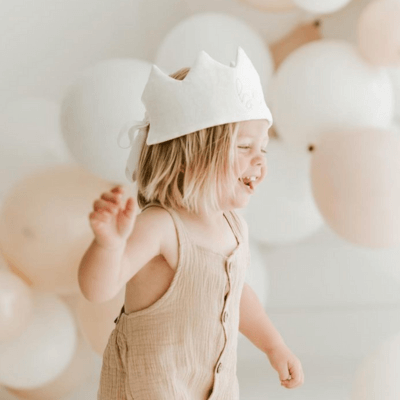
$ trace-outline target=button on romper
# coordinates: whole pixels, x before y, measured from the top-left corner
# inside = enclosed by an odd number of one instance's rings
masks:
[[[169,287],[162,297],[147,308],[126,314],[123,307],[116,321],[116,325],[109,338],[104,354],[97,400],[239,400],[239,387],[236,372],[240,299],[250,258],[248,242],[244,234],[244,218],[234,211],[224,212],[224,216],[233,231],[238,244],[229,257],[194,243],[178,213],[171,208],[165,208],[173,218],[179,243],[179,256],[177,270]],[[151,206],[163,206],[154,202],[148,204],[143,210]]]

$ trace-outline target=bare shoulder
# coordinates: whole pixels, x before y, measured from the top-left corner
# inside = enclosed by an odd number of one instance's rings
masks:
[[[141,214],[147,214],[146,218],[150,220],[152,225],[157,227],[159,238],[159,253],[167,262],[172,269],[175,270],[178,262],[178,238],[174,221],[169,211],[162,207],[158,206],[153,206],[145,209]]]
[[[156,257],[162,255],[169,263],[171,260],[171,246],[173,246],[173,239],[170,238],[175,230],[172,218],[168,211],[161,207],[153,206],[145,209],[137,215],[132,233],[127,240],[121,276],[120,285],[124,285],[146,265]]]

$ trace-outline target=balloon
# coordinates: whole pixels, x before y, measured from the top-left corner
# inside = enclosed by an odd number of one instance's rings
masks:
[[[98,355],[102,356],[106,347],[110,335],[115,326],[114,320],[118,317],[125,300],[125,285],[124,288],[111,300],[101,303],[95,303],[87,301],[82,295],[79,295],[76,311],[78,322],[85,340],[89,343],[91,347]]]
[[[400,396],[400,334],[397,334],[384,341],[373,353],[364,358],[362,362],[357,368],[351,391],[351,400],[398,400]]]
[[[245,3],[262,11],[273,12],[286,12],[291,10],[295,8],[296,7],[292,0],[241,0]]]
[[[29,278],[33,287],[46,292],[52,292],[60,294],[77,293],[79,289],[77,274],[78,268],[84,253],[91,243],[94,237],[89,221],[88,215],[93,210],[93,203],[102,193],[111,189],[114,185],[93,175],[78,165],[59,165],[52,168],[38,171],[28,176],[17,184],[6,198],[0,213],[0,246],[6,260]],[[132,187],[126,187],[123,202],[131,193]]]
[[[261,82],[265,89],[272,74],[273,68],[272,58],[268,48],[257,32],[240,19],[223,13],[201,13],[186,18],[174,27],[165,37],[158,49],[155,63],[169,74],[183,67],[191,67],[200,50],[205,50],[212,58],[228,66],[230,62],[236,60],[237,47],[241,46],[253,63],[260,76]]]
[[[8,391],[22,399],[35,400],[53,400],[72,393],[78,386],[89,379],[94,369],[94,354],[90,347],[80,333],[77,337],[77,346],[75,352],[71,361],[65,370],[54,379],[48,383],[40,387],[33,389],[19,389],[7,388]]]
[[[0,170],[1,194],[5,195],[15,182],[22,178],[28,173],[35,169],[57,164],[74,162],[62,138],[59,123],[60,106],[54,102],[40,98],[21,98],[8,103],[6,107],[2,109],[0,116]]]
[[[151,64],[146,61],[135,59],[114,59],[101,62],[85,70],[68,90],[63,99],[61,109],[61,127],[63,136],[68,147],[76,161],[83,165],[90,171],[103,179],[124,184],[128,183],[125,173],[125,168],[130,149],[124,149],[119,147],[117,138],[121,129],[129,120],[140,120],[144,118],[145,109],[141,100],[141,96],[151,70]],[[128,141],[125,137],[125,142],[121,139],[121,145],[126,148]]]
[[[245,209],[245,215],[248,222],[250,236],[259,242],[272,245],[285,245],[302,240],[313,233],[323,224],[323,220],[314,201],[311,189],[311,184],[309,176],[310,166],[310,153],[300,148],[286,145],[280,140],[270,139],[267,149],[268,172],[264,180],[256,189]]]
[[[345,7],[351,0],[323,0],[325,1],[317,0],[293,0],[294,3],[299,7],[309,12],[316,13],[332,13],[337,11],[340,9]]]
[[[400,137],[394,131],[368,127],[325,134],[319,140],[312,158],[311,169],[312,189],[318,207],[328,225],[339,235],[352,243],[357,245],[376,248],[400,245],[400,156]]]
[[[33,297],[33,316],[32,321],[22,334],[10,340],[0,343],[0,384],[18,389],[25,389],[39,387],[51,381],[61,374],[71,361],[76,348],[77,336],[76,325],[69,309],[61,299],[54,295],[42,293],[35,291]]]
[[[302,24],[297,27],[289,34],[283,38],[276,42],[271,44],[270,48],[274,61],[275,68],[276,70],[286,57],[295,50],[303,45],[312,41],[322,39],[319,30],[319,21],[315,21],[310,23]]]
[[[18,336],[25,330],[31,321],[32,315],[32,296],[29,288],[19,277],[8,271],[0,270],[0,342],[5,341]]]
[[[396,66],[400,66],[400,4],[398,0],[375,0],[366,6],[359,18],[357,27],[358,37],[358,45],[361,53],[367,61],[374,65],[387,66],[391,65]]]
[[[323,133],[363,126],[372,126],[386,129],[391,123],[393,116],[393,88],[387,71],[381,68],[373,67],[360,56],[354,46],[343,41],[323,39],[311,42],[297,49],[287,57],[278,69],[273,79],[271,99],[271,111],[274,118],[274,124],[278,134],[285,142],[306,147],[311,146]]]

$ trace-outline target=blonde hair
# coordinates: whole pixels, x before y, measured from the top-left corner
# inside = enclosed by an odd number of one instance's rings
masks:
[[[236,161],[236,148],[235,144],[240,123],[234,122],[210,127],[164,142],[148,146],[145,140],[141,150],[136,174],[138,195],[137,196],[138,204],[141,209],[151,202],[156,202],[167,208],[179,209],[183,208],[192,213],[198,213],[202,206],[208,216],[211,211],[221,210],[220,199],[224,196],[231,197],[235,195],[234,191],[239,177]],[[179,80],[183,80],[191,68],[183,68],[169,76]],[[146,139],[149,131],[147,126]]]

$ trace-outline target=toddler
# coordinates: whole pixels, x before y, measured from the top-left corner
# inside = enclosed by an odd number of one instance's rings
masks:
[[[104,352],[97,400],[239,400],[239,388],[236,372],[238,331],[242,332],[252,343],[265,353],[284,387],[292,389],[303,384],[304,375],[300,361],[290,350],[267,316],[256,294],[245,281],[246,270],[250,264],[248,228],[245,220],[235,209],[244,207],[267,173],[265,155],[272,118],[270,111],[265,103],[259,76],[243,49],[238,47],[236,63],[226,66],[214,60],[204,51],[200,52],[192,68],[184,68],[169,76],[154,65],[141,98],[147,110],[144,122],[129,123],[119,136],[127,131],[133,144],[126,168],[127,179],[137,182],[137,201],[130,196],[124,206],[121,201],[123,187],[117,186],[96,200],[89,218],[95,238],[81,261],[78,278],[81,291],[89,301],[100,302],[112,299],[126,284],[125,301]]]

